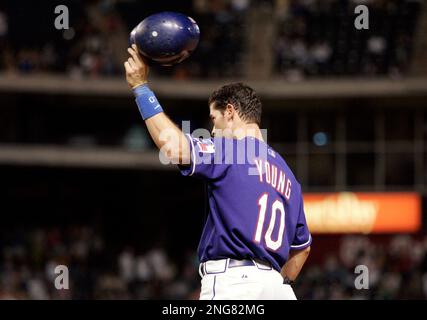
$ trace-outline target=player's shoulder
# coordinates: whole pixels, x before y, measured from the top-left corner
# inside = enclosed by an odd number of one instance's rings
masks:
[[[285,159],[286,155],[284,155],[275,150],[273,147],[267,144],[267,150],[268,158],[280,168],[287,172],[288,177],[292,178],[297,185],[300,190],[302,188],[301,187],[300,183],[296,177],[291,167],[290,167]]]
[[[197,152],[202,153],[215,153],[216,146],[215,145],[215,140],[212,138],[210,138],[196,137],[188,133],[187,132],[186,137],[189,139],[193,149]]]
[[[205,138],[199,137],[195,137],[187,133],[187,137],[189,137],[195,145],[199,146],[211,146],[215,148],[216,149],[220,148],[224,148],[224,146],[236,145],[239,144],[239,140],[231,138],[221,137],[211,137]]]

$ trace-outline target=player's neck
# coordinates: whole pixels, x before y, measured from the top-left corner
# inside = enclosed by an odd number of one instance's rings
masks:
[[[253,123],[249,123],[251,124],[244,124],[240,126],[233,131],[233,134],[235,139],[242,139],[246,137],[253,137],[259,140],[264,141],[261,131],[258,125]]]

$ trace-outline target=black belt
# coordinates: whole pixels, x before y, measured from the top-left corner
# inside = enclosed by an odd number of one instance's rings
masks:
[[[240,267],[245,266],[256,266],[256,264],[254,262],[254,261],[246,259],[244,260],[229,259],[228,264],[228,268]]]
[[[246,267],[257,266],[255,262],[252,260],[247,259],[243,260],[229,259],[228,262],[228,267],[231,268],[242,267]],[[264,262],[263,264],[265,264]]]
[[[268,262],[263,261],[259,260],[252,260],[248,259],[240,260],[229,258],[227,263],[223,272],[228,268],[242,267],[245,266],[255,266],[260,269],[263,270],[272,270],[272,265]],[[203,276],[210,273],[206,271],[205,262],[203,262],[201,268],[201,272]]]

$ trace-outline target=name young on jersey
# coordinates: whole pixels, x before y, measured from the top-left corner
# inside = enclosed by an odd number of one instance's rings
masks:
[[[267,160],[258,159],[254,160],[258,173],[260,183],[266,183],[279,192],[288,200],[290,199],[292,183],[290,179],[287,178],[285,172],[284,172],[276,167],[277,166],[270,164]]]

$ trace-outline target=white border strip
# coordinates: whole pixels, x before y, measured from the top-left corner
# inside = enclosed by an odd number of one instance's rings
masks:
[[[308,241],[303,244],[297,245],[292,245],[289,247],[294,248],[299,248],[305,246],[310,243],[312,239],[311,238],[311,234],[309,234],[309,238]]]
[[[195,154],[195,146],[193,140],[193,139],[190,134],[186,134],[186,136],[188,136],[192,147],[190,148],[192,149],[191,156],[189,157],[193,158],[191,160],[192,169],[190,174],[188,175],[191,176],[194,174],[195,170],[196,155]]]

